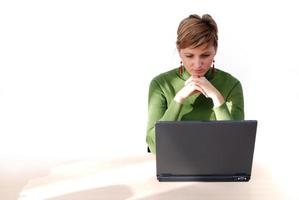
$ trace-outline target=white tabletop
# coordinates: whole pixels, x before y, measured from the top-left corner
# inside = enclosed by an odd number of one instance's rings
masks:
[[[232,200],[248,199],[260,200],[270,200],[299,199],[293,185],[293,181],[285,182],[284,185],[279,181],[285,181],[272,175],[273,173],[261,162],[255,161],[253,164],[252,176],[250,182],[157,182],[156,175],[155,156],[146,153],[138,155],[114,156],[102,158],[98,157],[76,160],[66,160],[10,159],[0,160],[0,200],[39,200],[43,199],[52,200],[96,200],[100,199],[111,200],[133,200],[188,199],[223,200],[227,199]]]

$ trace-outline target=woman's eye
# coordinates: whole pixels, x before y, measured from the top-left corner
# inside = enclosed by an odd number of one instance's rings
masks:
[[[192,58],[194,56],[190,55],[186,55],[187,58]]]
[[[204,54],[206,55],[202,55],[202,57],[209,57],[211,55],[208,54]]]

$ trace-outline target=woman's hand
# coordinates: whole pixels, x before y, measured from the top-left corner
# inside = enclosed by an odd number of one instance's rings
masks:
[[[174,99],[175,101],[179,103],[183,103],[186,98],[188,98],[188,97],[198,93],[203,93],[206,97],[205,91],[200,87],[198,78],[193,77],[191,76],[185,83],[184,87],[177,93]]]
[[[206,97],[211,98],[213,101],[214,107],[217,107],[223,104],[224,103],[224,99],[220,92],[204,77],[199,77],[201,78],[194,78],[199,80],[197,82],[202,89],[203,89],[206,95]]]
[[[176,95],[174,99],[176,101],[179,103],[183,103],[184,100],[190,96],[191,96],[197,93],[201,93],[207,97],[212,99],[215,107],[217,107],[223,104],[224,100],[223,96],[220,93],[205,77],[197,77],[191,76],[187,81],[186,79],[185,85]]]

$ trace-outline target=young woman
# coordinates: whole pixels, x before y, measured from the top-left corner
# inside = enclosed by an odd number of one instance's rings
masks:
[[[148,110],[147,135],[146,140],[151,152],[155,153],[155,122],[160,121],[191,120],[244,120],[244,107],[242,87],[240,81],[228,73],[214,67],[214,58],[217,52],[218,42],[218,30],[217,25],[211,16],[206,14],[201,17],[194,14],[182,20],[178,28],[176,45],[181,61],[180,67],[174,69],[163,73],[157,76],[151,81],[149,89]]]

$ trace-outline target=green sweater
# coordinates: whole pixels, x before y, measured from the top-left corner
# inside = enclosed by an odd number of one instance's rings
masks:
[[[234,77],[228,73],[215,68],[215,73],[213,74],[211,69],[204,75],[211,83],[221,93],[225,100],[223,104],[218,107],[214,107],[212,99],[208,98],[201,94],[196,94],[187,98],[182,105],[181,104],[173,100],[177,92],[184,86],[184,82],[191,76],[185,69],[181,78],[179,74],[179,68],[177,68],[161,74],[155,77],[150,83],[148,101],[148,117],[146,141],[152,153],[155,153],[155,123],[158,121],[169,121],[192,120],[244,120],[244,108],[243,93],[241,83]]]

